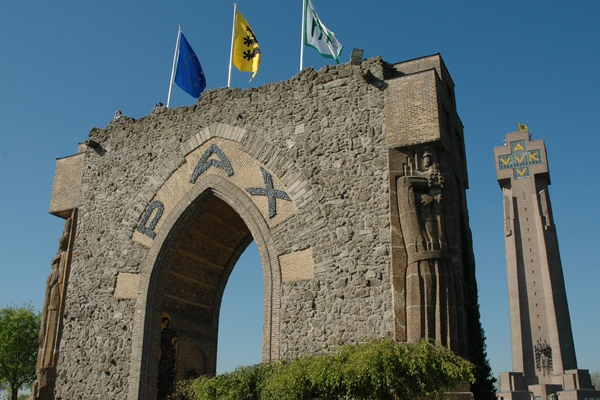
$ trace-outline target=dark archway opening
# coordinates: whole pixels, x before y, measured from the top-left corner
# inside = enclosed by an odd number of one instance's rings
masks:
[[[154,344],[149,363],[154,364],[157,372],[156,379],[159,399],[165,398],[172,389],[174,382],[203,375],[214,375],[217,370],[217,345],[219,337],[219,320],[223,295],[233,269],[244,251],[252,241],[250,230],[238,213],[226,202],[208,189],[195,200],[177,220],[164,242],[155,266],[155,276],[151,281],[151,293],[157,294],[150,305],[153,316],[151,320],[156,327]]]

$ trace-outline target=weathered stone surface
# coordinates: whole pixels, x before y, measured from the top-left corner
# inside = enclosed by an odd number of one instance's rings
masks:
[[[265,300],[263,359],[293,358],[305,353],[325,351],[333,346],[392,336],[402,340],[406,323],[403,279],[406,257],[398,215],[395,183],[404,160],[394,148],[428,143],[436,145],[451,186],[452,207],[465,215],[466,170],[463,153],[453,158],[456,143],[462,146],[462,125],[457,133],[439,121],[441,109],[454,97],[445,93],[442,84],[453,86],[439,56],[431,56],[404,71],[377,58],[359,64],[304,70],[288,81],[245,90],[224,88],[204,92],[195,106],[166,109],[137,120],[124,117],[90,133],[88,142],[98,145],[81,147],[82,175],[78,200],[78,220],[60,345],[56,397],[66,399],[86,398],[135,399],[155,398],[160,342],[160,317],[166,312],[179,340],[177,380],[190,374],[215,373],[220,301],[227,279],[239,256],[252,239],[257,243],[263,264]],[[420,108],[401,107],[393,95],[409,82],[414,93],[419,92],[410,70],[428,70],[427,95],[432,107]],[[428,134],[407,130],[410,120],[427,121]],[[463,248],[454,231],[451,238],[454,248]],[[453,210],[446,225],[458,229],[451,219],[459,219]],[[460,123],[452,107],[452,127]],[[462,255],[458,250],[451,255],[460,263]],[[392,107],[400,107],[401,113],[394,118]]]

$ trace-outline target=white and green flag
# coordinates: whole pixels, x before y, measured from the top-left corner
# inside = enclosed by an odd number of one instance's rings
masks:
[[[343,46],[336,38],[333,32],[327,29],[320,19],[313,5],[311,0],[305,0],[304,11],[304,44],[311,47],[315,48],[322,56],[332,58],[338,63]]]

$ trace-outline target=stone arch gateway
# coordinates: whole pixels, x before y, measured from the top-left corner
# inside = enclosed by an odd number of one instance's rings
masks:
[[[134,333],[134,346],[141,358],[140,371],[141,387],[156,387],[153,377],[144,370],[144,358],[156,359],[160,340],[157,329],[164,311],[170,315],[172,324],[179,326],[179,343],[202,349],[204,365],[177,362],[184,375],[211,374],[216,373],[216,358],[220,302],[230,273],[241,253],[252,240],[256,242],[263,265],[265,303],[264,308],[263,361],[278,359],[278,347],[280,302],[281,276],[279,261],[269,234],[271,229],[292,216],[297,209],[293,200],[284,191],[268,193],[284,186],[266,170],[257,159],[240,149],[236,140],[247,134],[244,130],[220,124],[207,129],[204,133],[210,139],[186,154],[186,162],[174,172],[158,191],[150,203],[133,235],[133,240],[151,247],[140,274],[138,302],[140,320],[133,323],[140,331]],[[191,139],[194,144],[203,140],[199,135]],[[262,197],[253,202],[252,194]],[[278,204],[277,199],[282,197],[285,204]],[[218,136],[234,138],[224,140]],[[292,190],[290,195],[296,197],[296,193]],[[130,387],[139,386],[135,381]]]
[[[288,81],[245,90],[223,88],[206,92],[194,106],[156,111],[140,120],[123,117],[103,129],[94,128],[75,155],[58,159],[49,212],[67,221],[53,270],[63,279],[52,289],[61,299],[45,305],[48,317],[44,329],[33,396],[37,398],[161,399],[173,382],[191,376],[215,373],[219,314],[222,295],[238,257],[253,239],[258,247],[264,277],[263,362],[324,351],[337,345],[387,337],[403,342],[430,338],[467,357],[473,330],[467,316],[476,301],[476,288],[465,192],[468,187],[462,125],[456,111],[452,81],[440,56],[435,55],[391,65],[378,58],[313,71],[310,67]]]

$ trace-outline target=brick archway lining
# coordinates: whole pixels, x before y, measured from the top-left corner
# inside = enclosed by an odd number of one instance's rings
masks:
[[[214,357],[208,356],[209,367],[208,372],[216,368],[216,341],[218,337],[218,317],[222,295],[229,275],[239,256],[252,240],[256,242],[263,266],[264,296],[263,341],[263,362],[280,358],[278,345],[281,275],[278,258],[273,249],[268,226],[261,213],[239,187],[216,175],[207,175],[190,189],[165,220],[155,239],[142,268],[134,325],[129,391],[129,398],[152,398],[156,388],[160,335],[160,317],[166,308],[173,314],[174,325],[179,325],[182,337],[193,337],[197,345],[204,345],[209,354],[214,350]],[[214,228],[207,232],[207,224],[213,224]]]

